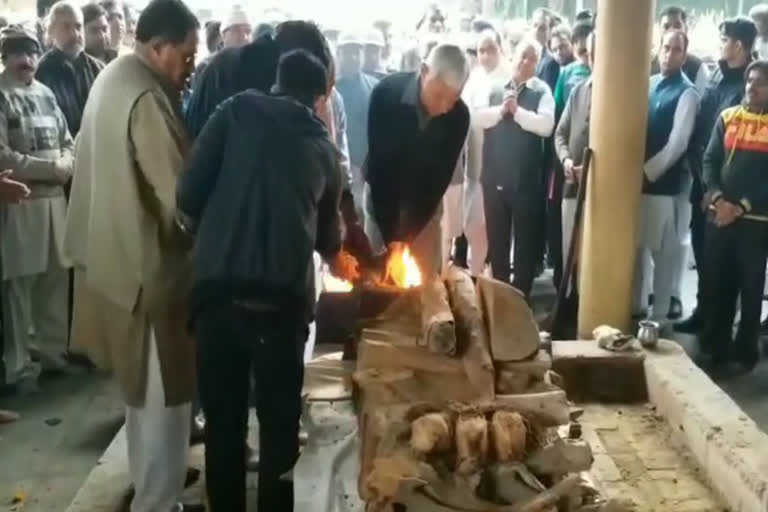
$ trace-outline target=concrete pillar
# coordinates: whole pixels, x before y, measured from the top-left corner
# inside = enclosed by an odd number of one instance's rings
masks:
[[[655,0],[599,0],[597,10],[597,41],[591,116],[590,145],[594,149],[586,202],[580,272],[580,301],[578,329],[580,337],[589,337],[596,326],[606,324],[625,330],[630,327],[638,215],[645,147],[652,26]]]

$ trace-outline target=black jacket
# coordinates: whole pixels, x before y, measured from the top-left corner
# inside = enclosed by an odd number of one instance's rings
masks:
[[[691,200],[695,206],[700,203],[704,192],[702,180],[702,162],[703,156],[721,113],[728,108],[739,105],[742,101],[745,93],[745,76],[746,66],[738,68],[729,68],[725,62],[721,61],[712,76],[709,85],[702,96],[701,105],[692,137],[688,155],[693,171],[694,182],[691,193]]]
[[[553,93],[556,87],[556,84],[560,74],[560,64],[555,59],[553,55],[548,50],[544,49],[540,60],[537,66],[536,76],[545,82]]]
[[[74,60],[58,49],[54,48],[44,54],[40,61],[36,78],[51,89],[55,96],[58,104],[64,115],[71,135],[75,137],[79,132],[83,112],[90,89],[105,64],[82,51]]]
[[[242,47],[223,49],[213,56],[194,81],[194,88],[185,113],[185,121],[190,134],[194,139],[201,132],[206,122],[219,104],[238,93],[252,89],[268,94],[276,80],[276,73],[279,54],[278,48],[270,36],[265,35]]]
[[[324,125],[310,109],[290,99],[267,96],[254,91],[246,91],[228,100],[219,107],[196,140],[186,171],[178,184],[177,203],[182,224],[197,233],[196,264],[196,281],[193,291],[192,315],[206,304],[230,300],[247,300],[273,306],[281,312],[308,322],[313,314],[315,300],[313,250],[328,258],[334,256],[341,248],[341,224],[339,213],[342,177],[335,150]]]
[[[431,119],[424,128],[420,127],[421,108],[419,97],[419,73],[394,73],[385,78],[374,88],[371,98],[368,129],[369,147],[364,173],[370,188],[376,222],[386,244],[396,241],[410,241],[419,234],[435,214],[452,177],[469,129],[469,112],[462,100],[458,100],[450,112]]]

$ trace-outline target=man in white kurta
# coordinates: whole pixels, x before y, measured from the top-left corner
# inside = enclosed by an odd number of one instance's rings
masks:
[[[38,359],[44,369],[60,369],[66,364],[62,356],[66,348],[67,337],[68,263],[59,250],[64,228],[66,201],[63,185],[71,178],[73,143],[68,131],[66,121],[51,90],[34,79],[40,51],[39,45],[32,35],[18,29],[6,29],[0,36],[0,48],[5,69],[0,76],[0,169],[12,169],[15,179],[26,183],[30,189],[30,197],[22,203],[2,206],[2,234],[0,238],[0,254],[2,258],[2,297],[6,382],[12,384],[35,380],[41,368],[32,359]]]
[[[646,276],[646,258],[650,253],[654,264],[652,280],[655,299],[651,318],[661,323],[666,323],[675,283],[681,243],[687,235],[690,218],[679,215],[678,200],[689,179],[689,170],[685,161],[685,157],[697,114],[699,96],[693,84],[682,71],[687,49],[687,38],[682,31],[671,31],[664,35],[659,56],[661,73],[652,77],[650,90],[648,132],[646,146],[646,162],[643,169],[643,192],[641,208],[634,306],[636,315],[641,316],[645,306],[646,296],[644,282],[652,276]]]
[[[480,181],[482,170],[482,162],[484,129],[473,122],[470,127],[466,151],[466,170],[463,199],[464,232],[469,244],[469,266],[473,277],[480,274],[485,270],[488,248],[488,242],[486,230],[482,187]],[[499,35],[493,31],[486,31],[480,35],[477,43],[478,65],[471,73],[462,96],[473,117],[479,109],[488,109],[492,92],[503,87],[512,77],[512,72],[503,55]]]

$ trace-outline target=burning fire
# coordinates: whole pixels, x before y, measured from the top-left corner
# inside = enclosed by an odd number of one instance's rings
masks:
[[[384,281],[394,283],[397,287],[404,288],[412,288],[422,285],[422,276],[416,261],[413,257],[408,246],[403,246],[394,250],[387,261]]]
[[[332,275],[328,272],[323,274],[323,289],[328,292],[332,292],[341,293],[349,292],[353,290],[353,284],[349,281],[344,280],[336,277]]]

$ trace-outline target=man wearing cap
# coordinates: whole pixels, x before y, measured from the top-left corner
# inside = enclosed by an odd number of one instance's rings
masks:
[[[221,30],[223,47],[228,48],[234,47],[235,48],[241,47],[250,42],[253,29],[247,13],[241,5],[234,5],[224,20],[221,25]]]
[[[351,166],[352,182],[351,189],[358,211],[362,210],[362,203],[363,181],[361,171],[368,149],[368,111],[372,92],[379,80],[372,76],[362,72],[363,48],[362,42],[351,34],[343,34],[339,37],[337,56],[339,77],[335,86],[342,96],[347,119],[347,134]]]
[[[41,59],[37,75],[38,80],[51,88],[65,116],[70,133],[74,137],[79,131],[82,114],[91,86],[104,65],[95,58],[88,55],[83,51],[83,17],[80,9],[68,1],[64,0],[54,4],[49,14],[49,29],[54,45]]]
[[[377,30],[372,30],[363,42],[363,58],[362,71],[367,74],[379,79],[383,78],[388,74],[382,63],[385,44],[382,34]]]
[[[68,321],[67,317],[68,263],[58,250],[58,243],[63,237],[66,208],[64,185],[71,178],[73,167],[73,142],[67,128],[67,122],[50,89],[34,79],[41,48],[35,36],[17,27],[8,27],[0,35],[0,51],[5,68],[0,77],[0,169],[12,169],[15,178],[30,187],[30,197],[23,203],[3,206],[3,232],[0,238],[0,257],[2,261],[2,296],[6,381],[11,384],[35,380],[40,369],[60,370],[65,364],[62,355],[66,348]],[[40,361],[39,365],[31,360],[33,356]]]

